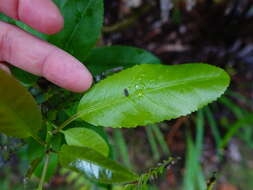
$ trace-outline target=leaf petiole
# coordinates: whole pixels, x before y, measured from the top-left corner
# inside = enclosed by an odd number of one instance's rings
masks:
[[[48,167],[49,159],[49,153],[47,153],[45,159],[45,161],[42,174],[38,188],[38,190],[43,190],[43,186],[45,179]]]
[[[59,132],[69,124],[75,120],[79,117],[79,114],[78,113],[72,116],[64,122],[57,128],[51,133],[54,134],[55,134]]]

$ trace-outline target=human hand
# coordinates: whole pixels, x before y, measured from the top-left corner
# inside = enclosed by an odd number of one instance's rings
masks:
[[[42,76],[57,85],[75,92],[81,92],[86,90],[92,85],[92,77],[88,70],[76,59],[62,50],[35,37],[20,29],[12,25],[0,21],[0,62],[7,62],[15,66],[39,76]],[[63,18],[57,8],[51,0],[0,0],[0,12],[1,12],[15,19],[17,19],[25,23],[38,31],[48,34],[52,34],[60,31],[64,23]],[[0,63],[0,68],[4,68],[4,65]]]

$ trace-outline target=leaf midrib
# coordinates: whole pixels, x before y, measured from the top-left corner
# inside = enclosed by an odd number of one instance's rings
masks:
[[[69,39],[69,41],[68,39],[64,45],[64,49],[66,49],[69,45],[72,40],[77,29],[80,25],[84,16],[85,15],[88,8],[89,8],[92,1],[93,0],[89,0],[89,1],[86,7],[84,8],[83,13],[82,13],[78,23],[77,23],[69,36],[70,36]]]

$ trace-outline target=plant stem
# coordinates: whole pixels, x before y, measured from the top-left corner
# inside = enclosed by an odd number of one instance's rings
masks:
[[[45,161],[43,169],[42,174],[38,188],[38,190],[43,190],[43,187],[47,171],[48,167],[49,159],[49,153],[47,153],[45,159]]]
[[[138,12],[135,13],[129,17],[113,25],[109,26],[105,26],[103,27],[103,31],[104,33],[108,33],[120,31],[127,28],[136,22],[138,18],[149,11],[152,7],[151,3],[146,5],[142,6],[144,7],[139,8]]]
[[[57,129],[52,132],[54,134],[58,133],[59,132],[69,124],[73,121],[77,119],[79,116],[79,114],[76,114],[72,116],[60,125]]]

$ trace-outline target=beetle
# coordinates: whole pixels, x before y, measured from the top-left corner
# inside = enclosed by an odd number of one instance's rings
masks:
[[[124,94],[127,98],[129,96],[129,92],[125,87],[124,92]]]

